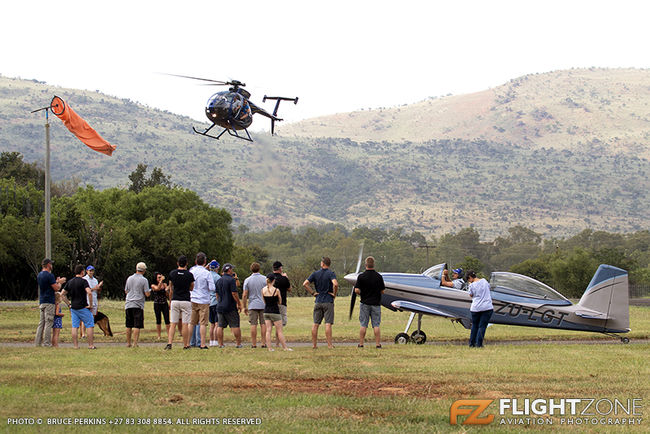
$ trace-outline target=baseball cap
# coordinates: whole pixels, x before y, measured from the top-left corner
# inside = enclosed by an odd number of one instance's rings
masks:
[[[90,265],[89,264],[86,268],[86,272],[87,271],[95,270],[94,266]]]
[[[45,266],[49,264],[53,264],[54,262],[54,261],[48,258],[44,258],[42,262],[42,266]]]
[[[147,269],[147,267],[145,263],[143,262],[139,262],[136,266],[136,270],[139,271],[146,271]]]
[[[209,264],[209,268],[212,269],[217,269],[219,266],[220,265],[218,261],[214,260],[212,260]]]
[[[463,271],[462,268],[458,268],[453,270],[452,269],[453,273],[460,274],[458,275],[462,274]]]
[[[230,270],[235,268],[232,264],[228,263],[227,263],[223,266],[222,270],[224,273]]]
[[[272,266],[274,270],[276,270],[284,266],[283,265],[280,261],[275,261]]]

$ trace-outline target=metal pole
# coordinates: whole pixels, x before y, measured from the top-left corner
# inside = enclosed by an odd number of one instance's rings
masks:
[[[46,108],[46,125],[45,123],[46,138],[45,173],[45,257],[51,259],[51,245],[50,200],[50,189],[51,185],[50,168],[50,137],[49,110]]]

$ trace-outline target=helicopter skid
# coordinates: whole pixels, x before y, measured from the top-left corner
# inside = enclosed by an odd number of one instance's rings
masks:
[[[246,137],[238,134],[236,130],[232,130],[228,128],[224,128],[218,136],[211,135],[207,133],[217,124],[214,124],[202,132],[193,127],[193,131],[198,134],[218,140],[219,140],[224,133],[227,132],[232,136],[240,139],[248,141],[253,142],[253,140],[250,135],[247,129],[243,129],[246,133]]]

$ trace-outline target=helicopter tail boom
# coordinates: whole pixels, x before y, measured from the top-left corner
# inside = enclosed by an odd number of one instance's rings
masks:
[[[295,106],[298,101],[298,97],[293,98],[283,97],[271,97],[264,95],[263,102],[266,102],[266,100],[276,100],[275,108],[274,109],[273,114],[268,116],[271,120],[271,133],[273,136],[274,132],[275,121],[280,121],[283,119],[277,118],[277,114],[281,101],[293,101]]]

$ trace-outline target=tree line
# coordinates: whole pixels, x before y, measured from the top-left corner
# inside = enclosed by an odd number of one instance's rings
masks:
[[[631,284],[650,285],[650,231],[644,230],[622,234],[587,229],[572,237],[543,239],[541,235],[523,226],[510,227],[506,234],[491,241],[481,241],[480,233],[474,228],[466,228],[457,232],[427,237],[421,233],[400,228],[383,229],[363,226],[352,229],[336,224],[294,228],[281,225],[264,232],[253,232],[243,225],[233,229],[229,211],[209,206],[194,192],[171,184],[170,178],[156,167],[147,178],[147,166],[141,163],[129,177],[131,185],[126,188],[112,188],[100,191],[90,186],[79,188],[77,180],[54,184],[52,191],[52,246],[55,274],[69,276],[76,263],[95,266],[98,278],[105,280],[103,296],[122,299],[125,279],[134,272],[135,264],[140,261],[147,262],[149,274],[155,271],[167,273],[175,267],[177,255],[185,254],[192,263],[196,252],[202,251],[222,264],[232,262],[242,282],[250,273],[249,264],[254,261],[261,263],[263,272],[270,272],[273,261],[281,260],[291,280],[294,295],[303,295],[302,282],[319,264],[322,256],[329,256],[342,286],[342,294],[348,293],[350,288],[343,279],[344,275],[356,270],[361,244],[364,256],[374,255],[378,271],[419,272],[442,261],[454,268],[473,269],[487,277],[494,270],[518,272],[538,279],[570,297],[580,297],[600,262],[629,270]],[[35,299],[37,295],[36,279],[44,251],[43,172],[37,165],[25,163],[19,153],[1,153],[0,161],[0,299]]]

